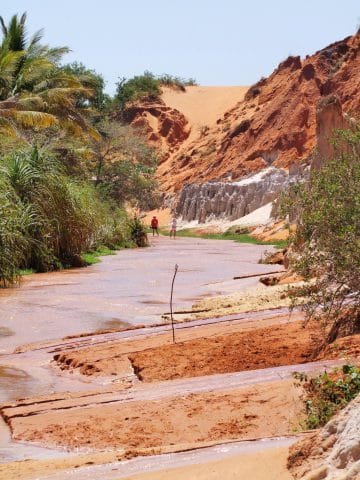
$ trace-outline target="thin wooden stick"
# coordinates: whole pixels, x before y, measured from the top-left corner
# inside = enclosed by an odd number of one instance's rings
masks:
[[[259,274],[255,274],[240,276],[233,277],[234,280],[241,279],[243,279],[255,277],[264,276],[273,274],[282,273],[286,272],[286,270],[277,270],[279,271],[264,272]]]
[[[173,300],[173,291],[175,278],[178,270],[178,266],[176,263],[175,267],[174,274],[172,281],[171,289],[170,306],[170,314],[171,318],[172,332],[173,344],[175,344],[175,333],[173,317],[173,304],[172,306]]]

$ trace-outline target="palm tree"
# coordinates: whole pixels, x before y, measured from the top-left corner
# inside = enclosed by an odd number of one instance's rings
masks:
[[[4,39],[8,42],[8,46],[10,50],[15,51],[21,51],[25,50],[26,46],[26,38],[25,25],[27,14],[23,13],[19,20],[17,15],[14,15],[11,19],[7,27],[2,16],[0,16],[0,23]],[[36,43],[36,37],[40,37],[41,33],[40,31],[34,35],[33,39]]]
[[[56,126],[64,128],[72,134],[81,135],[85,133],[96,137],[97,133],[89,124],[87,120],[87,108],[79,108],[77,104],[79,97],[88,98],[93,95],[93,90],[89,84],[85,86],[79,77],[73,74],[64,72],[59,65],[62,58],[70,50],[66,47],[51,48],[46,45],[41,45],[42,31],[38,31],[28,41],[25,27],[26,17],[25,13],[19,18],[15,14],[7,26],[1,16],[0,22],[3,38],[0,47],[0,132],[9,135],[21,136],[24,129],[31,128],[41,129]]]

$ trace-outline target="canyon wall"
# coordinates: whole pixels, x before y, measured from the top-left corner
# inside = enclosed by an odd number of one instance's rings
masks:
[[[187,87],[186,91],[171,95],[167,94],[162,98],[145,102],[129,109],[128,121],[145,129],[149,139],[162,149],[162,159],[158,169],[158,180],[166,193],[179,192],[186,183],[204,183],[210,180],[224,181],[231,175],[234,181],[272,165],[284,169],[310,159],[316,144],[316,109],[320,100],[330,95],[336,95],[344,113],[356,117],[360,109],[360,33],[336,42],[305,58],[291,56],[282,62],[269,77],[261,79],[248,89],[226,91],[226,87]],[[216,88],[222,88],[223,103],[228,110],[220,112],[221,99]],[[210,114],[213,94],[214,108],[219,115],[216,121]],[[189,115],[189,103],[191,108],[196,109],[196,125]],[[229,107],[229,94],[234,106]],[[203,91],[196,97],[197,89]]]
[[[178,110],[169,106],[160,98],[146,98],[130,106],[123,112],[114,114],[115,119],[126,122],[139,129],[147,138],[150,144],[158,149],[161,153],[161,158],[163,162],[172,155],[189,136],[191,130],[188,119]]]
[[[291,175],[284,169],[279,169],[274,167],[270,167],[262,171],[238,182],[208,182],[201,184],[196,183],[185,186],[179,195],[175,210],[177,216],[181,217],[183,221],[191,221],[196,220],[200,223],[204,223],[215,219],[222,219],[235,220],[274,200],[293,182],[298,180],[298,175]]]
[[[187,87],[186,92],[164,92],[163,98],[146,100],[129,108],[126,113],[128,122],[143,129],[152,143],[162,151],[158,172],[158,180],[167,198],[177,198],[176,213],[187,220],[203,221],[215,218],[237,219],[272,200],[287,186],[289,179],[285,170],[302,169],[307,165],[320,166],[324,159],[333,156],[333,147],[328,143],[334,129],[349,126],[348,118],[358,118],[360,109],[360,33],[334,43],[303,59],[297,56],[291,56],[281,63],[269,77],[261,79],[250,88],[230,87],[228,93],[225,87]],[[217,118],[211,110],[212,96],[217,98],[214,102]],[[221,111],[221,104],[229,106],[229,99],[234,102],[232,107]],[[260,171],[265,171],[264,176],[255,176]],[[250,183],[246,177],[255,175]]]
[[[267,78],[262,79],[250,88],[242,99],[218,119],[215,125],[203,130],[202,135],[180,147],[159,166],[159,179],[166,191],[178,191],[187,183],[204,183],[210,180],[225,180],[231,175],[233,180],[237,180],[250,173],[254,173],[271,165],[283,168],[308,161],[312,155],[316,146],[316,124],[317,106],[323,98],[336,94],[343,113],[354,117],[358,116],[360,109],[360,33],[335,43],[304,59],[294,56],[287,59]]]

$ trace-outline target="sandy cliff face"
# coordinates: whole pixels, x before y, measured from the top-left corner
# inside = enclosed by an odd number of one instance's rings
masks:
[[[250,88],[232,87],[226,93],[226,87],[189,87],[186,93],[165,91],[157,109],[150,105],[144,105],[133,113],[131,122],[146,127],[150,140],[157,141],[166,153],[158,171],[160,182],[167,191],[178,191],[187,183],[203,183],[210,180],[234,180],[272,165],[287,168],[308,159],[316,144],[316,108],[320,99],[333,94],[337,94],[343,112],[355,117],[360,108],[360,34],[335,43],[304,59],[297,57],[289,57],[267,78],[262,79]],[[173,130],[169,125],[176,118]],[[196,89],[203,90],[202,97]],[[154,116],[159,123],[153,121]],[[168,127],[162,128],[165,123]]]
[[[291,453],[289,460],[289,467],[295,479],[312,480],[356,480],[360,478],[360,396],[359,396],[351,403],[321,430],[293,447]]]

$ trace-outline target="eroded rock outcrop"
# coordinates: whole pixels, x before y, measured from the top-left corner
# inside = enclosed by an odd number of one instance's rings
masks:
[[[338,95],[330,95],[321,99],[317,105],[316,116],[316,151],[312,158],[312,168],[320,168],[325,162],[336,158],[336,153],[350,153],[352,149],[343,142],[339,143],[335,146],[334,141],[337,130],[350,129],[356,129],[358,125],[358,120],[343,112],[342,106]]]
[[[214,179],[223,180],[231,173],[234,180],[272,165],[277,167],[286,168],[310,158],[316,146],[316,110],[319,100],[330,95],[336,95],[344,113],[354,116],[360,111],[360,35],[358,34],[335,43],[304,59],[297,57],[290,57],[279,65],[277,69],[267,78],[262,79],[250,88],[244,97],[219,119],[217,123],[190,142],[178,147],[159,168],[159,180],[166,190],[179,192],[185,183],[204,183]]]
[[[163,160],[173,153],[188,137],[190,132],[188,121],[184,115],[177,110],[166,105],[161,98],[147,98],[128,107],[121,115],[121,119],[142,130],[147,136],[149,142],[160,149],[163,154]]]
[[[335,150],[331,140],[333,137],[335,129],[341,129],[346,128],[347,122],[345,121],[340,100],[337,95],[330,95],[320,100],[317,106],[316,113],[316,128],[317,150],[312,162],[312,167],[319,168],[326,159],[332,159],[335,154]]]
[[[273,167],[269,167],[261,172],[244,179],[238,182],[208,182],[201,184],[190,184],[184,187],[181,192],[176,207],[176,214],[186,221],[196,220],[201,223],[215,219],[225,218],[231,220],[237,219],[272,201],[278,197],[279,193],[287,188],[289,184],[297,179],[297,176],[290,175],[286,170]]]
[[[294,445],[291,449],[288,466],[295,479],[312,480],[358,480],[360,477],[360,395],[353,401],[321,430],[310,437]]]

